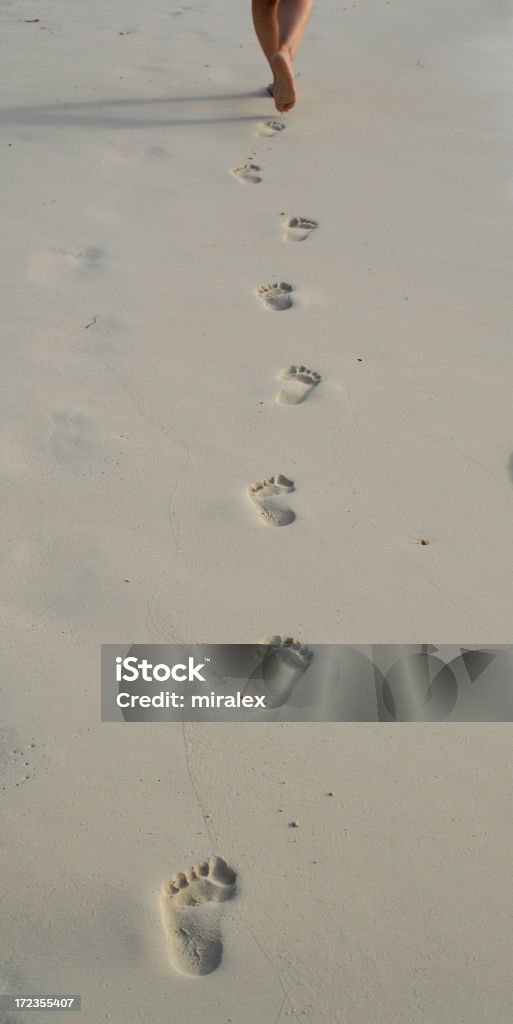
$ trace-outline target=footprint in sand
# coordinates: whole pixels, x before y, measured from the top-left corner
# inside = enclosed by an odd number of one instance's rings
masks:
[[[287,217],[284,222],[285,231],[284,236],[285,240],[293,242],[306,240],[311,232],[318,227],[318,223],[314,220],[302,217]]]
[[[260,167],[253,163],[249,162],[245,164],[231,169],[231,173],[235,175],[240,181],[247,183],[260,183],[262,179],[260,172]]]
[[[94,246],[89,246],[83,249],[69,250],[61,250],[62,254],[65,256],[77,266],[81,266],[91,270],[95,270],[100,266],[104,259],[104,252],[100,247]]]
[[[314,387],[318,385],[321,380],[321,375],[303,365],[297,366],[292,365],[280,372],[279,378],[287,382],[286,386],[281,389],[276,398],[280,403],[288,405],[297,404],[304,402]]]
[[[275,474],[267,480],[258,481],[250,486],[248,494],[259,510],[260,517],[266,525],[279,527],[291,524],[296,518],[295,513],[289,508],[282,505],[281,498],[284,493],[289,493],[295,490],[294,483],[282,474]]]
[[[178,873],[162,888],[160,900],[162,921],[166,934],[171,965],[179,972],[192,976],[207,975],[217,968],[222,958],[222,945],[219,926],[219,914],[215,904],[231,899],[235,893],[236,872],[219,856],[211,856],[208,862],[203,862],[183,873]]]
[[[260,286],[257,291],[258,295],[269,309],[276,311],[281,311],[289,309],[292,305],[291,293],[293,290],[293,286],[285,282],[275,282]]]
[[[268,120],[270,121],[261,122],[258,126],[255,135],[262,137],[271,137],[286,129],[286,125],[282,122],[275,120]]]
[[[245,694],[264,696],[266,708],[276,708],[285,704],[296,684],[310,665],[314,653],[309,648],[290,637],[273,636],[264,641],[269,647],[269,651],[261,664],[251,676],[245,689]]]
[[[30,255],[28,271],[30,278],[45,286],[67,279],[79,282],[88,280],[89,274],[95,273],[104,267],[106,254],[104,250],[98,246],[91,245],[83,248],[77,248],[65,246],[57,246],[35,251]]]
[[[46,446],[47,450],[61,465],[69,468],[78,467],[84,462],[91,450],[87,437],[89,425],[85,417],[80,414],[70,414],[66,412],[58,412],[53,415],[53,426],[49,435]]]

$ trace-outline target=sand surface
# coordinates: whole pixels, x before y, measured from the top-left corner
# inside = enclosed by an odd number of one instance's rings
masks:
[[[253,642],[271,633],[288,633],[307,643],[511,643],[513,470],[511,296],[513,25],[509,9],[495,0],[319,2],[298,64],[300,101],[280,132],[264,126],[277,115],[263,89],[269,77],[252,36],[248,3],[70,0],[2,0],[1,208],[3,505],[2,570],[1,876],[8,881],[2,914],[0,990],[82,993],[82,1024],[281,1023],[289,1018],[319,1024],[503,1024],[511,1019],[511,726],[284,725],[226,726],[99,725],[99,643]],[[160,885],[215,853],[237,871],[237,892],[219,908],[223,961],[209,977],[186,978],[170,967],[158,905]],[[279,529],[249,487],[275,476],[270,508],[294,513]],[[290,308],[270,308],[262,286],[284,282]],[[301,381],[280,379],[282,369],[302,365],[323,379]],[[300,217],[317,223],[305,231],[283,222]]]

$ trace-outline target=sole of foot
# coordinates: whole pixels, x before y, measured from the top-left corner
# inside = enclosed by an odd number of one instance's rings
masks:
[[[271,60],[271,65],[274,76],[273,96],[276,108],[280,112],[286,112],[292,109],[296,102],[296,92],[292,60],[289,54],[283,51],[278,51],[273,56]]]

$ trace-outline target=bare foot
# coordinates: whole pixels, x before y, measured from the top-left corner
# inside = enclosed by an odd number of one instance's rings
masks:
[[[296,93],[292,60],[287,51],[277,51],[272,58],[271,63],[272,69],[275,77],[274,81],[273,94],[275,105],[278,111],[282,112],[289,111],[295,105],[296,99]]]

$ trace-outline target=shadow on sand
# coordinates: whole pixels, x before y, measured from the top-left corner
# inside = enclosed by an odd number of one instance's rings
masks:
[[[245,115],[235,114],[197,118],[172,116],[173,105],[185,104],[231,102],[255,98],[263,98],[266,94],[265,89],[249,92],[187,96],[101,100],[70,102],[59,102],[52,104],[21,106],[0,109],[0,124],[13,126],[28,125],[82,126],[100,128],[133,128],[193,126],[212,124],[261,121],[265,114]],[[157,109],[159,116],[151,116],[152,107]],[[169,116],[161,115],[169,108]]]

